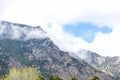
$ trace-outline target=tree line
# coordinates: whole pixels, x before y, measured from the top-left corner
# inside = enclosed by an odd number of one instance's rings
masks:
[[[18,69],[14,68],[10,69],[8,74],[0,78],[0,80],[64,80],[58,76],[52,76],[54,75],[51,76],[47,79],[46,79],[42,76],[41,76],[39,71],[35,68],[31,67],[27,68]],[[90,80],[100,80],[99,77],[95,76]],[[70,79],[72,80],[79,80],[75,77],[74,77],[72,78]]]

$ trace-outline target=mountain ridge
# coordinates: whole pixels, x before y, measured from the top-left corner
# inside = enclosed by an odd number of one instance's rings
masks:
[[[108,74],[102,72],[97,70],[91,66],[86,62],[82,60],[79,60],[75,58],[70,56],[68,52],[65,52],[59,49],[50,38],[43,35],[44,34],[46,34],[42,31],[40,31],[40,33],[38,29],[39,28],[35,29],[32,28],[32,31],[31,31],[31,27],[28,26],[30,28],[24,28],[23,26],[27,26],[27,25],[23,25],[22,28],[23,28],[23,32],[27,30],[26,29],[30,30],[25,35],[25,36],[17,38],[11,38],[13,34],[14,31],[10,31],[12,30],[13,26],[13,24],[16,24],[15,27],[19,27],[19,25],[20,24],[3,21],[3,22],[7,24],[0,24],[0,28],[6,27],[6,26],[10,28],[0,29],[1,33],[0,34],[3,38],[0,37],[0,73],[1,71],[0,75],[2,76],[7,73],[7,72],[9,69],[14,67],[19,68],[33,66],[37,67],[41,72],[42,75],[46,77],[48,77],[51,75],[57,75],[61,77],[65,80],[70,80],[72,76],[73,77],[77,77],[79,79],[84,80],[91,79],[91,77],[95,75],[100,77],[101,79],[108,80],[114,80],[114,78]],[[26,36],[31,33],[31,37],[26,39]],[[31,32],[36,32],[36,29],[39,32],[37,33],[32,34]],[[19,30],[21,33],[21,28],[19,29],[17,28],[19,34]],[[2,35],[4,32],[5,30],[6,35]],[[11,32],[7,32],[6,30],[7,29]],[[37,37],[33,37],[37,35]],[[41,32],[42,32],[44,33],[42,34]],[[21,35],[23,35],[22,33]],[[11,27],[12,25],[12,28]]]
[[[46,32],[39,26],[33,26],[21,24],[13,23],[11,23],[7,21],[0,21],[0,37],[3,38],[1,37],[6,38],[10,39],[8,38],[15,39],[23,39],[38,38],[47,37]]]
[[[120,73],[120,68],[119,70],[120,66],[120,57],[118,56],[111,57],[109,56],[102,56],[97,53],[89,51],[90,50],[84,50],[86,49],[82,50],[75,54],[80,57],[88,63],[97,69],[102,71],[103,72],[110,74],[112,76],[114,76],[120,79],[119,75]],[[79,54],[82,54],[85,53],[85,57],[84,58]]]

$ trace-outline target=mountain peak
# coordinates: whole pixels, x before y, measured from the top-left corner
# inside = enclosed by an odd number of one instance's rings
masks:
[[[37,26],[33,27],[35,26],[31,26],[23,24],[13,23],[6,21],[0,21],[0,35],[1,39],[7,38],[7,39],[11,38],[9,39],[23,39],[21,40],[25,39],[23,40],[36,38],[38,39],[39,37],[39,39],[42,38],[46,38],[46,32],[39,26]]]
[[[80,50],[79,53],[78,51],[76,55],[77,55],[81,58],[85,60],[89,63],[95,65],[103,63],[105,61],[105,57],[98,54],[94,52],[87,50],[84,49]]]
[[[35,27],[34,27],[27,25],[15,23],[13,23],[5,21],[1,21],[0,24],[0,72],[3,72],[1,73],[0,74],[0,78],[3,74],[7,73],[7,70],[13,67],[18,67],[16,68],[25,67],[34,66],[38,68],[41,72],[41,74],[47,78],[51,75],[55,75],[59,76],[65,80],[70,80],[72,76],[73,77],[77,77],[77,78],[82,80],[86,80],[90,79],[93,75],[95,75],[99,77],[103,80],[113,80],[113,77],[109,76],[109,75],[96,70],[96,69],[91,66],[86,62],[82,60],[79,60],[70,56],[68,52],[65,52],[59,49],[49,37],[47,37],[45,32],[39,26]]]

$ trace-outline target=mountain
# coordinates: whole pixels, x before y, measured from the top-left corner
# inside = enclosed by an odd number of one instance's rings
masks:
[[[94,66],[102,64],[105,60],[105,57],[98,54],[94,52],[87,50],[83,49],[78,52],[77,53],[78,56],[89,63],[90,64],[92,64],[93,66],[96,65]]]
[[[110,74],[110,75],[115,77],[119,79],[120,79],[119,74],[120,76],[120,57],[116,56],[114,57],[102,56],[94,52],[92,52],[88,50],[79,50],[81,51],[77,52],[77,56],[78,56],[94,67],[97,69],[102,71],[103,72]]]
[[[28,25],[13,23],[12,23],[5,21],[0,21],[0,39],[20,39],[18,40],[22,39],[23,40],[32,39],[36,38],[35,39],[41,38],[45,38],[46,36],[46,32],[44,31],[43,30],[40,26],[34,26],[36,27],[32,26],[34,27]]]
[[[114,78],[110,76],[110,75],[97,70],[91,66],[86,62],[81,59],[82,60],[79,60],[76,58],[70,56],[70,54],[59,49],[49,37],[47,37],[47,33],[40,28],[42,27],[33,27],[28,25],[13,23],[5,21],[0,21],[0,76],[1,76],[5,75],[8,71],[10,69],[14,67],[19,68],[28,67],[33,66],[38,68],[39,71],[40,69],[41,74],[47,78],[48,77],[51,75],[57,75],[64,79],[65,80],[69,80],[73,77],[77,77],[80,80],[89,80],[95,75],[99,77],[103,80],[114,80]]]

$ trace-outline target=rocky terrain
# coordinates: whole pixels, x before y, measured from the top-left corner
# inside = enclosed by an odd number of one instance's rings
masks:
[[[99,70],[101,70],[101,71],[111,75],[112,76],[116,77],[117,79],[118,77],[118,80],[120,79],[119,74],[120,76],[120,57],[116,56],[114,57],[102,56],[94,52],[87,50],[82,50],[78,52],[77,55],[78,56],[94,67]]]
[[[100,77],[101,80],[114,80],[114,78],[110,76],[110,75],[96,69],[89,65],[86,61],[75,58],[71,56],[70,56],[68,52],[61,51],[54,43],[50,38],[46,36],[46,32],[41,29],[41,27],[34,27],[27,25],[20,24],[8,22],[6,21],[0,21],[0,76],[6,75],[9,69],[14,67],[19,68],[33,66],[38,68],[43,76],[48,77],[51,75],[57,75],[64,79],[65,80],[70,80],[72,76],[73,77],[77,77],[80,80],[89,80],[95,75],[99,77]]]

